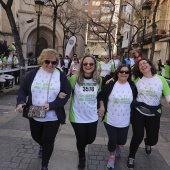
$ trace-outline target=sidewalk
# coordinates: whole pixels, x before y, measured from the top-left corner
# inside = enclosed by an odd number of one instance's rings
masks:
[[[17,90],[18,86],[15,86],[14,88],[6,90],[2,93],[0,93],[0,160],[0,170],[39,170],[40,166],[41,160],[37,158],[38,149],[38,145],[33,141],[30,135],[29,125],[27,119],[22,118],[21,114],[14,112],[15,104],[16,104]],[[137,153],[135,162],[136,164],[136,170],[170,170],[170,131],[169,127],[170,121],[170,107],[166,104],[165,100],[162,101],[163,107],[163,115],[161,118],[161,125],[159,141],[157,145],[152,148],[152,155],[147,155],[144,150],[144,144],[142,143]],[[61,130],[56,139],[55,144],[54,151],[50,161],[49,170],[76,170],[78,162],[78,155],[76,147],[76,141],[73,129],[70,123],[67,118],[67,123],[61,127]],[[98,129],[97,136],[95,142],[87,147],[86,153],[87,159],[87,163],[86,170],[107,170],[106,166],[108,158],[107,145],[108,138],[104,127],[102,122],[99,121],[98,125]],[[126,170],[126,160],[127,158],[130,140],[132,135],[131,128],[130,128],[128,136],[128,140],[126,144],[122,149],[122,153],[120,157],[116,157],[116,161],[115,170]],[[68,115],[69,105],[69,101],[65,108]]]

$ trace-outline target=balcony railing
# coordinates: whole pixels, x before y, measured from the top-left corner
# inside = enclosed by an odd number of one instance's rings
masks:
[[[169,35],[169,29],[170,31],[169,25],[170,21],[168,20],[160,20],[156,22],[157,27],[156,30],[156,35],[157,35],[161,38],[164,36]],[[144,37],[144,39],[149,39],[152,35],[152,25],[149,25],[146,29]],[[143,31],[142,29],[138,34],[137,40],[138,42],[142,41]]]

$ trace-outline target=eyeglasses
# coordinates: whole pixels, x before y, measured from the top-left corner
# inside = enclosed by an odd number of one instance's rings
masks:
[[[57,63],[57,61],[55,61],[45,60],[45,62],[44,60],[45,64],[49,65],[51,62],[52,65],[56,65]]]
[[[103,58],[106,59],[110,59],[108,58]]]
[[[142,65],[145,65],[149,63],[146,61],[144,62],[139,64],[139,67],[142,67]]]
[[[122,73],[129,74],[129,71],[121,70],[120,69],[119,73],[124,74]]]
[[[86,65],[93,66],[94,66],[94,63],[83,63],[83,66],[88,66]]]

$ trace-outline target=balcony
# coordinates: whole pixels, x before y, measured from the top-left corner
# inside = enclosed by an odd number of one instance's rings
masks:
[[[169,28],[170,30],[169,25],[170,21],[168,20],[160,20],[156,22],[157,27],[156,30],[156,41],[167,36],[169,36]],[[152,25],[149,25],[146,29],[144,37],[145,41],[144,44],[150,43],[150,40],[152,36]],[[141,42],[142,41],[143,31],[142,29],[138,34],[137,39],[138,42]]]

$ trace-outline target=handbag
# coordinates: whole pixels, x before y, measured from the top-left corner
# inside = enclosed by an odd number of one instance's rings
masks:
[[[30,105],[27,115],[29,118],[45,118],[46,116],[46,111],[44,110],[44,106],[36,106]],[[48,84],[47,95],[47,102],[48,102],[49,88],[52,76],[53,73],[52,73]]]

